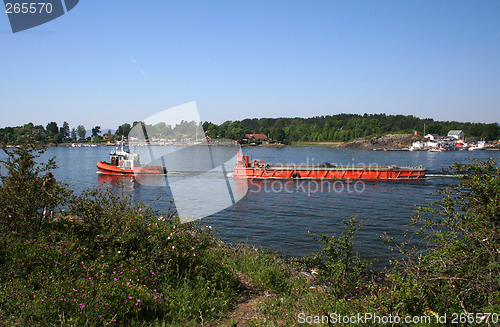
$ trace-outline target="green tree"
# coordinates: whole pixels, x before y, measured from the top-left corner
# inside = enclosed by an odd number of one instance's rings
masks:
[[[210,137],[211,138],[217,138],[219,135],[219,128],[216,124],[205,122],[203,125],[203,129],[206,135]]]
[[[58,133],[59,131],[58,126],[56,122],[51,122],[47,124],[46,129],[51,135],[54,135]]]
[[[227,133],[230,126],[233,122],[231,121],[227,121],[225,122],[219,126],[219,134],[218,136],[223,138],[226,137],[227,137],[226,134]]]
[[[272,134],[273,139],[274,139],[279,142],[283,143],[285,140],[286,135],[283,129],[284,128],[278,127],[276,128],[275,128]]]
[[[54,218],[54,210],[67,199],[70,194],[65,185],[56,181],[50,170],[56,168],[54,157],[45,163],[38,163],[37,160],[43,151],[30,144],[24,144],[23,146],[4,151],[8,158],[0,161],[0,163],[7,171],[6,175],[1,174],[0,179],[2,183],[0,187],[0,222],[7,230],[18,233],[30,233],[39,230]]]
[[[225,134],[225,137],[235,140],[241,140],[244,136],[246,132],[240,121],[234,121],[228,128]]]
[[[62,142],[63,141],[63,137],[61,133],[56,133],[58,134],[53,135],[50,140],[52,140],[50,141],[57,144]]]
[[[76,132],[80,140],[81,140],[85,139],[86,135],[86,130],[84,126],[82,125],[78,125],[76,129]]]
[[[96,127],[92,128],[92,137],[97,137],[101,132],[101,127],[99,126],[94,126]]]
[[[130,131],[132,127],[130,124],[126,123],[120,125],[117,130],[115,134],[119,140],[122,136],[126,138],[127,138]]]
[[[62,124],[64,125],[59,129],[59,133],[60,133],[63,139],[65,139],[69,137],[70,135],[70,129],[69,125],[66,121]]]

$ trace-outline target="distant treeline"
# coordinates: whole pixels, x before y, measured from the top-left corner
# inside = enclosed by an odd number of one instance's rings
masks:
[[[100,126],[96,126],[91,129],[91,133],[87,133],[86,128],[82,125],[72,128],[65,121],[60,128],[56,122],[51,122],[45,127],[41,125],[35,125],[31,122],[22,126],[0,128],[0,143],[11,144],[20,144],[26,142],[57,143],[84,142],[92,142],[97,143],[111,141],[121,140],[122,136],[126,138],[130,135],[130,137],[143,138],[144,136],[143,131],[151,139],[175,140],[200,138],[204,137],[201,125],[193,121],[190,122],[182,121],[174,126],[167,125],[165,122],[160,122],[154,125],[144,124],[139,128],[134,128],[141,121],[135,121],[131,124],[125,123],[119,126],[114,133],[109,129],[104,134]]]
[[[66,142],[89,141],[98,143],[103,141],[119,139],[123,136],[127,136],[132,127],[130,124],[126,123],[119,126],[115,133],[112,133],[110,129],[103,133],[100,126],[94,126],[91,130],[90,136],[87,136],[87,131],[83,124],[72,128],[71,129],[69,124],[65,121],[60,128],[56,122],[50,122],[45,127],[41,125],[35,125],[31,122],[21,126],[0,128],[0,143],[9,144],[20,144],[26,142],[53,143],[57,144]],[[140,122],[134,122],[134,125]]]
[[[0,128],[0,142],[10,144],[19,144],[25,142],[56,143],[75,141],[79,139],[82,140],[86,140],[86,135],[87,131],[83,125],[79,125],[75,128],[70,129],[69,123],[65,122],[60,128],[56,122],[50,122],[45,127],[41,125],[35,125],[31,122],[21,126]],[[92,136],[98,136],[102,141],[102,136],[97,135],[101,133],[101,131],[99,126],[95,126],[92,130]]]
[[[463,130],[466,137],[476,137],[491,141],[500,139],[500,126],[496,123],[487,124],[481,123],[466,123],[451,121],[435,121],[431,119],[422,119],[414,116],[375,114],[340,114],[329,116],[321,116],[309,118],[263,118],[247,119],[240,121],[227,121],[219,125],[209,122],[203,122],[203,129],[210,138],[223,138],[237,140],[243,139],[246,134],[266,134],[269,138],[282,143],[301,142],[345,142],[362,137],[379,136],[391,133],[412,133],[416,130],[419,135],[430,134],[446,135],[451,130]],[[66,121],[60,128],[56,122],[51,122],[45,126],[29,123],[22,126],[0,128],[0,143],[17,144],[28,141],[58,143],[66,142],[87,141],[99,142],[116,140],[127,136],[131,129],[140,122],[135,121],[131,124],[125,123],[119,126],[114,134],[109,130],[105,133],[101,133],[101,126],[96,126],[91,129],[91,136],[87,137],[87,129],[82,125],[71,128]],[[162,122],[155,125],[146,125],[150,137],[164,138],[169,139],[173,138],[194,137],[194,133],[187,133],[186,130],[192,131],[196,129],[192,122],[182,122],[175,126],[169,126]]]
[[[345,142],[356,138],[380,135],[391,133],[413,133],[417,131],[419,135],[423,135],[425,126],[425,134],[433,134],[446,135],[451,130],[463,130],[466,137],[478,137],[490,141],[500,139],[500,126],[496,123],[487,124],[481,123],[471,123],[434,121],[433,119],[423,119],[413,116],[377,114],[340,114],[329,116],[321,116],[309,118],[273,118],[247,119],[240,121],[227,121],[220,125],[207,122],[203,123],[203,128],[211,138],[217,138],[242,139],[246,133],[266,134],[270,138],[283,143],[302,141],[309,142]]]

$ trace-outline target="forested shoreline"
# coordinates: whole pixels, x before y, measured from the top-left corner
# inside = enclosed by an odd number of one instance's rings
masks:
[[[236,140],[242,140],[248,133],[264,134],[270,139],[287,144],[294,142],[347,142],[358,138],[378,136],[389,134],[412,134],[416,132],[420,135],[429,134],[445,135],[451,130],[463,130],[466,137],[475,137],[491,141],[500,139],[500,127],[498,123],[480,123],[445,121],[438,121],[428,118],[424,119],[413,116],[377,114],[337,114],[339,115],[319,116],[308,118],[257,118],[232,121],[227,121],[219,125],[211,122],[206,121],[201,125],[207,136],[213,139],[221,138]],[[101,126],[95,126],[90,129],[91,133],[87,133],[87,129],[82,124],[72,128],[66,121],[59,127],[56,122],[50,122],[45,126],[28,123],[21,126],[0,128],[0,142],[7,144],[20,144],[27,141],[56,144],[74,142],[89,142],[100,143],[104,141],[115,141],[128,136],[129,131],[141,121],[135,121],[131,124],[123,123],[114,130],[108,129],[101,130]],[[150,129],[156,131],[156,137],[173,138],[177,126],[171,126],[159,122]],[[193,122],[180,122],[189,124]]]
[[[340,114],[328,116],[320,116],[309,118],[261,118],[247,119],[240,121],[227,121],[220,125],[206,122],[203,125],[205,131],[212,138],[218,138],[241,139],[246,133],[260,133],[265,134],[270,138],[282,143],[301,142],[347,142],[360,137],[382,136],[388,134],[412,134],[416,131],[419,135],[430,134],[446,135],[451,130],[463,130],[467,137],[474,137],[483,138],[487,141],[492,141],[500,138],[500,126],[496,123],[478,123],[447,121],[436,121],[432,119],[422,119],[414,116],[375,114]]]

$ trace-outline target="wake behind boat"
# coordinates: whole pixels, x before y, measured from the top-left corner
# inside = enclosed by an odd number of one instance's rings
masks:
[[[115,175],[128,175],[143,174],[156,175],[160,174],[162,175],[167,174],[166,168],[158,165],[142,165],[140,162],[140,156],[135,153],[131,154],[130,152],[123,149],[123,140],[121,146],[121,150],[116,149],[115,151],[110,153],[110,162],[102,161],[97,162],[97,167],[100,173]]]

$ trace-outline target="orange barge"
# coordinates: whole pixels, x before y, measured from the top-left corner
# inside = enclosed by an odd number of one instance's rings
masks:
[[[263,160],[249,160],[249,155],[237,155],[237,164],[234,170],[234,176],[242,178],[265,179],[326,179],[379,180],[408,180],[421,179],[425,177],[425,169],[421,167],[375,166],[347,166],[335,165],[328,163],[324,163],[317,165],[272,165],[268,164]]]

